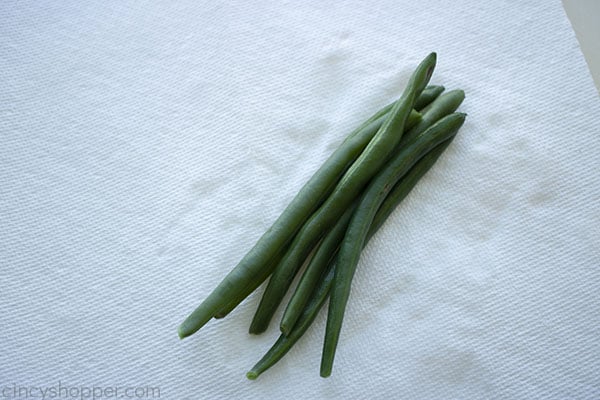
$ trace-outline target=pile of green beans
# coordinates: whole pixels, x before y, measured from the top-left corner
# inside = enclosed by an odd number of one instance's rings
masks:
[[[436,64],[436,53],[431,53],[416,67],[399,99],[384,107],[353,131],[308,181],[281,215],[240,262],[189,316],[180,326],[178,332],[180,339],[192,335],[213,318],[217,319],[226,316],[266,280],[270,278],[249,329],[249,333],[258,334],[265,331],[302,265],[307,265],[285,309],[280,325],[281,334],[273,346],[247,374],[248,379],[255,379],[282,358],[312,324],[328,297],[329,303],[320,374],[325,378],[331,374],[353,276],[363,248],[396,207],[403,200],[449,145],[464,122],[466,114],[455,112],[465,98],[462,89],[445,92],[443,86],[427,86]]]

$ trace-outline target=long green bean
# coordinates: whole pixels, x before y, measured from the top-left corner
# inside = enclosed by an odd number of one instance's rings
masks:
[[[398,154],[373,180],[364,192],[354,213],[341,245],[334,277],[335,283],[332,287],[321,366],[321,377],[328,377],[331,373],[335,354],[352,280],[366,237],[371,225],[375,214],[391,188],[411,167],[418,159],[439,144],[455,135],[465,119],[465,114],[455,113],[443,118],[423,133],[409,142]]]
[[[299,231],[282,260],[273,272],[250,327],[250,333],[260,333],[266,330],[274,312],[285,294],[295,274],[306,258],[308,254],[324,233],[351,203],[366,185],[371,178],[386,162],[395,147],[401,139],[405,124],[415,101],[427,84],[435,67],[436,53],[431,53],[420,64],[411,77],[401,97],[393,106],[383,125],[364,150],[340,180],[331,194]]]
[[[287,335],[281,334],[275,343],[247,374],[248,379],[255,379],[261,374],[280,360],[302,336],[314,321],[329,294],[330,288],[334,277],[335,259],[333,259],[322,272],[322,276],[293,328]],[[379,208],[371,225],[365,244],[369,241],[402,200],[408,195],[425,173],[429,170],[452,141],[453,137],[432,150],[419,160],[403,178],[395,185]],[[337,249],[339,244],[332,244],[332,249]]]

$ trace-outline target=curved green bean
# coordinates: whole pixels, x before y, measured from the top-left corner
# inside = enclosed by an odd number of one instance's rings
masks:
[[[352,279],[368,232],[375,214],[391,188],[411,167],[418,159],[439,144],[455,135],[465,119],[465,114],[455,113],[443,118],[423,133],[412,140],[398,154],[373,180],[363,194],[349,225],[339,251],[337,265],[334,278],[336,284],[332,286],[321,365],[321,377],[327,377],[331,374],[335,352],[341,328],[346,304],[349,296]]]
[[[274,271],[263,295],[250,327],[250,333],[261,333],[266,329],[276,309],[280,303],[296,273],[314,246],[321,238],[323,234],[353,201],[369,181],[386,162],[394,149],[401,139],[406,121],[413,107],[415,101],[427,84],[435,67],[436,53],[431,53],[421,62],[412,75],[400,99],[395,103],[380,129],[357,159],[343,176],[329,197],[309,219],[294,238],[290,248]]]
[[[322,270],[322,276],[293,328],[287,335],[281,334],[275,343],[247,374],[248,379],[255,379],[281,359],[303,335],[313,322],[328,296],[334,276],[335,258]],[[429,170],[452,141],[453,137],[432,150],[419,160],[411,169],[392,189],[379,208],[369,230],[365,245],[381,226],[398,205],[410,192],[425,173]],[[335,244],[335,252],[340,247]]]
[[[325,255],[327,251],[333,252],[323,243],[326,241],[339,244],[343,237],[344,232],[338,232],[342,229],[338,228],[336,223],[336,227],[326,235],[305,271],[286,307],[280,326],[280,330],[286,335],[293,327],[308,299],[308,298],[314,287],[322,269],[326,266],[329,260]],[[460,105],[464,99],[464,92],[461,90],[452,90],[440,96],[436,99],[423,110],[421,121],[415,127],[411,129],[403,136],[399,145],[400,148],[410,140],[423,132],[440,119],[454,112]]]

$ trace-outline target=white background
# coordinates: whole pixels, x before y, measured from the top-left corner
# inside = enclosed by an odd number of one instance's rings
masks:
[[[559,1],[420,1],[270,2],[203,4],[192,2],[46,2],[4,1],[0,3],[0,382],[2,386],[156,386],[167,399],[393,398],[600,399],[600,313],[600,217],[597,209],[600,198],[600,101],[571,25]],[[465,90],[467,97],[460,109],[469,115],[455,142],[365,249],[356,274],[332,378],[318,377],[325,314],[320,315],[307,335],[279,364],[252,383],[243,376],[277,338],[276,324],[264,335],[255,338],[245,333],[259,298],[255,294],[227,319],[211,323],[184,342],[177,339],[177,326],[249,249],[318,166],[358,123],[399,95],[413,68],[431,51],[438,52],[438,65],[431,82]]]

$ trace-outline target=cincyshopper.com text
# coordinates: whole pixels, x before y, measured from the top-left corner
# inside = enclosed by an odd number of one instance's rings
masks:
[[[20,385],[15,383],[7,385],[0,385],[0,399],[63,399],[114,399],[118,398],[123,399],[153,399],[160,398],[160,387],[142,386],[104,386],[94,385],[90,386],[84,385],[75,386],[63,384],[60,380],[57,385],[50,386]]]

